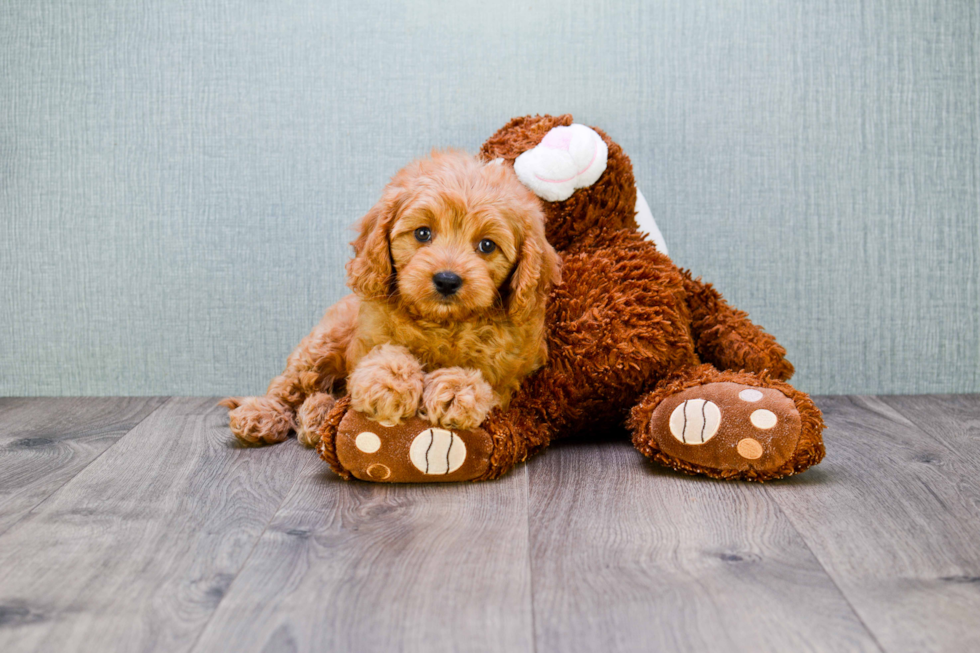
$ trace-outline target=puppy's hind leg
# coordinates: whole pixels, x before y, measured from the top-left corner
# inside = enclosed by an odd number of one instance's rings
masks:
[[[296,429],[298,441],[305,446],[314,447],[318,444],[321,436],[321,428],[328,414],[337,401],[332,395],[325,393],[315,393],[308,397],[297,412],[297,422]]]
[[[247,444],[271,444],[283,441],[295,427],[292,410],[286,403],[274,396],[261,396],[257,397],[229,398],[218,403],[230,409],[229,416],[229,427],[239,440]]]
[[[350,342],[357,318],[359,304],[357,298],[351,295],[337,303],[326,312],[320,323],[296,348],[289,357],[285,371],[271,381],[265,396],[226,399],[219,403],[229,409],[229,427],[239,440],[248,444],[271,444],[284,441],[292,430],[298,430],[296,411],[309,399],[320,395],[330,397],[328,393],[343,385],[347,372],[345,352]]]

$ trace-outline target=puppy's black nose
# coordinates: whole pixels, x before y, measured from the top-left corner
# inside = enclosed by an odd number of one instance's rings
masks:
[[[457,292],[464,282],[461,277],[454,273],[446,271],[436,273],[433,277],[433,282],[436,289],[442,296],[450,296]]]

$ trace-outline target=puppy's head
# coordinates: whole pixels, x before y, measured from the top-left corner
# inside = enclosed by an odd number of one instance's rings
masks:
[[[511,167],[494,163],[483,164],[473,156],[448,150],[415,162],[400,171],[386,188],[381,199],[359,223],[360,236],[353,242],[356,257],[347,265],[350,287],[364,298],[394,301],[415,316],[438,321],[459,320],[500,309],[516,322],[522,322],[541,311],[549,288],[559,274],[558,257],[544,237],[544,219],[539,200],[519,182]]]

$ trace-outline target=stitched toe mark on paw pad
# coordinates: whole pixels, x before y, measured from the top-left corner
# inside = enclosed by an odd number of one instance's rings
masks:
[[[709,440],[717,433],[721,420],[721,414],[717,405],[704,399],[691,399],[685,401],[675,408],[671,415],[669,426],[672,435],[678,440],[686,444],[703,444]]]
[[[410,451],[410,458],[413,465],[420,471],[427,475],[444,474],[449,474],[461,467],[466,458],[466,447],[463,441],[455,434],[445,429],[431,428],[418,435],[411,444]]]

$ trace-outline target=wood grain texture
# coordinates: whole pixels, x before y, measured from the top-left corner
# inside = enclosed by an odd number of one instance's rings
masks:
[[[537,650],[542,651],[836,651],[879,650],[870,635],[762,485],[709,481],[680,475],[653,466],[624,441],[592,443],[559,443],[529,464],[531,548]]]
[[[215,407],[214,399],[171,399],[0,537],[0,650],[184,651],[193,643],[311,454],[292,441],[269,449],[239,449],[227,429],[224,409]]]
[[[388,651],[799,650],[967,651],[980,649],[980,482],[980,398],[973,396],[819,398],[827,420],[828,459],[800,477],[763,485],[708,481],[675,474],[648,463],[621,438],[564,441],[497,482],[453,485],[381,485],[339,481],[313,453],[293,441],[263,449],[238,449],[212,399],[171,399],[154,411],[154,400],[0,400],[0,489],[0,517],[20,514],[0,536],[0,651],[167,651],[256,650]]]
[[[911,398],[827,397],[818,400],[829,428],[825,434],[828,456],[820,466],[802,476],[767,487],[861,617],[886,651],[903,652],[980,650],[980,443],[980,405],[975,397],[923,397]]]
[[[143,397],[139,398],[5,398],[0,401],[0,534],[6,531],[29,511],[49,496],[164,402],[163,398]]]
[[[308,463],[302,477],[263,536],[250,561],[230,589],[194,650],[277,651],[531,651],[533,647],[528,555],[526,473],[522,468],[493,483],[417,485],[392,485],[342,481],[332,475],[321,460]]]

